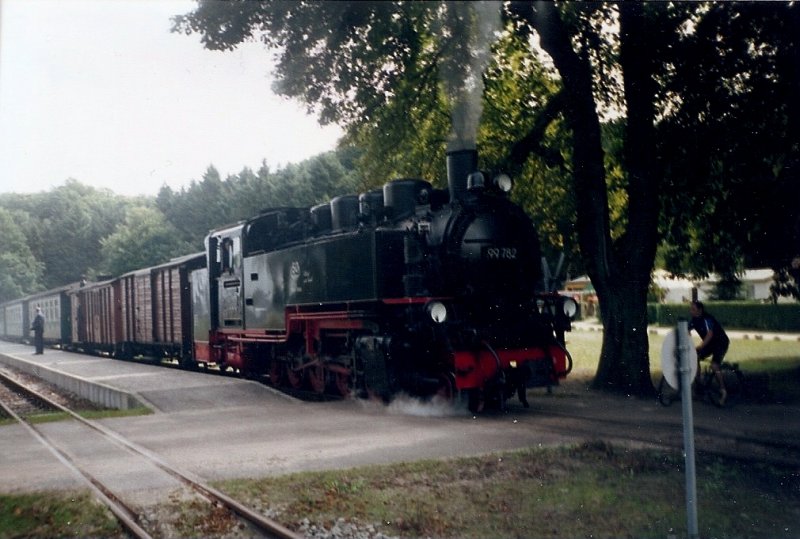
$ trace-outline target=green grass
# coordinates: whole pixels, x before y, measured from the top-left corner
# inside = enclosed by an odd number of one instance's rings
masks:
[[[152,414],[153,411],[145,407],[137,407],[125,410],[111,409],[104,409],[76,410],[78,414],[86,419],[100,419],[139,416]],[[69,414],[59,411],[54,411],[50,412],[44,412],[25,417],[30,423],[37,424],[61,421],[72,418]],[[9,418],[0,418],[0,426],[17,423],[15,419]]]
[[[552,449],[535,449],[477,457],[358,468],[345,471],[297,474],[254,481],[244,480],[223,482],[221,488],[256,507],[277,511],[284,525],[294,528],[303,517],[329,529],[342,516],[347,522],[372,523],[381,533],[406,537],[453,537],[470,538],[493,537],[612,537],[663,538],[671,534],[686,536],[683,461],[679,453],[618,448],[602,442]],[[796,472],[716,458],[700,458],[698,464],[701,536],[723,537],[796,537],[800,529],[800,479]]]
[[[40,537],[125,537],[113,515],[94,499],[92,495],[86,492],[77,492],[57,493],[44,492],[38,493],[0,496],[0,539]]]
[[[796,341],[756,340],[732,339],[725,361],[738,364],[743,373],[757,385],[767,385],[771,395],[770,399],[779,402],[800,402],[800,344]],[[567,345],[574,362],[572,379],[591,379],[596,371],[602,344],[602,331],[574,331],[566,335]],[[649,338],[650,367],[654,385],[658,385],[661,375],[661,349],[665,336],[650,333]]]

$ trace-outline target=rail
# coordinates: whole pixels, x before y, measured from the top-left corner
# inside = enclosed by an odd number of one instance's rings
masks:
[[[259,514],[222,492],[168,463],[157,455],[127,439],[115,432],[93,421],[84,418],[72,410],[54,401],[8,376],[0,371],[0,379],[14,385],[34,398],[67,414],[82,424],[129,451],[146,459],[164,472],[177,479],[189,488],[209,499],[220,504],[269,538],[284,539],[298,539],[303,537],[273,520]],[[105,484],[78,464],[76,460],[60,447],[37,427],[13,411],[10,406],[0,400],[0,407],[11,417],[25,427],[27,431],[74,473],[83,479],[91,490],[112,512],[124,528],[137,538],[148,539],[153,537],[137,523],[137,514]]]

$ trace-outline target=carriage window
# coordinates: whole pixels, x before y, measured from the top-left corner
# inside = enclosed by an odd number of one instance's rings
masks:
[[[224,273],[231,270],[232,266],[232,241],[228,238],[224,238],[220,245],[221,254],[220,259],[222,272]]]
[[[241,237],[238,236],[233,238],[232,249],[232,257],[231,255],[232,263],[232,267],[237,269],[241,267],[242,263],[242,258]]]
[[[221,266],[222,272],[233,272],[233,270],[241,265],[241,240],[238,236],[233,238],[224,238],[220,246],[221,252]]]

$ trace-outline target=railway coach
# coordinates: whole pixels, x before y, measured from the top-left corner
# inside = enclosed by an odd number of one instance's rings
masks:
[[[62,287],[25,297],[24,306],[28,323],[32,321],[37,307],[41,308],[45,319],[45,324],[43,337],[45,345],[63,348],[70,348],[72,340],[72,318],[70,292],[80,287],[81,283],[76,282]]]
[[[80,283],[73,283],[61,287],[31,295],[4,303],[0,307],[0,336],[6,340],[20,342],[28,342],[31,336],[30,325],[34,317],[36,308],[40,307],[45,317],[45,324],[43,338],[46,345],[67,348],[71,342],[71,326],[72,322],[70,304],[70,291],[79,287]]]
[[[0,305],[0,310],[3,323],[2,326],[2,337],[6,340],[20,342],[26,339],[28,335],[29,325],[24,299],[12,300]]]
[[[96,282],[88,283],[84,286],[69,291],[69,295],[72,322],[71,331],[71,346],[75,351],[98,354],[113,355],[116,349],[116,328],[117,324],[116,299],[118,295],[116,289],[116,280],[109,279]]]

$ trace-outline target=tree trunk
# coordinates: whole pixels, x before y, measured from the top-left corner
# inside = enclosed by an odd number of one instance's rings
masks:
[[[651,396],[654,392],[649,366],[649,340],[647,332],[647,293],[657,245],[658,201],[654,123],[655,111],[655,83],[652,76],[653,69],[642,5],[638,3],[619,4],[620,16],[620,63],[623,71],[625,98],[628,111],[626,126],[625,155],[625,166],[628,178],[628,226],[626,232],[615,244],[615,273],[609,276],[610,286],[604,287],[604,297],[599,298],[604,322],[604,338],[600,360],[593,387],[608,388],[640,396]]]
[[[647,307],[646,303],[647,287],[636,286],[636,283],[625,283],[618,286],[613,286],[600,302],[601,316],[604,322],[602,347],[600,361],[591,387],[598,389],[606,389],[630,395],[645,396],[652,396],[654,392],[649,366],[649,339],[647,329]]]
[[[534,10],[522,4],[513,5],[513,9],[539,31],[543,48],[550,54],[562,78],[566,103],[565,118],[572,131],[574,149],[573,162],[579,243],[593,284],[597,292],[604,326],[603,346],[593,387],[640,396],[651,396],[655,392],[650,377],[646,298],[657,245],[658,200],[655,170],[654,105],[654,86],[648,52],[643,46],[649,38],[644,30],[641,6],[620,5],[621,35],[621,64],[623,69],[627,110],[626,169],[628,176],[628,224],[626,233],[614,242],[610,233],[608,198],[599,118],[595,107],[591,64],[585,51],[579,54],[573,47],[570,35],[555,5],[549,2],[539,2]]]

